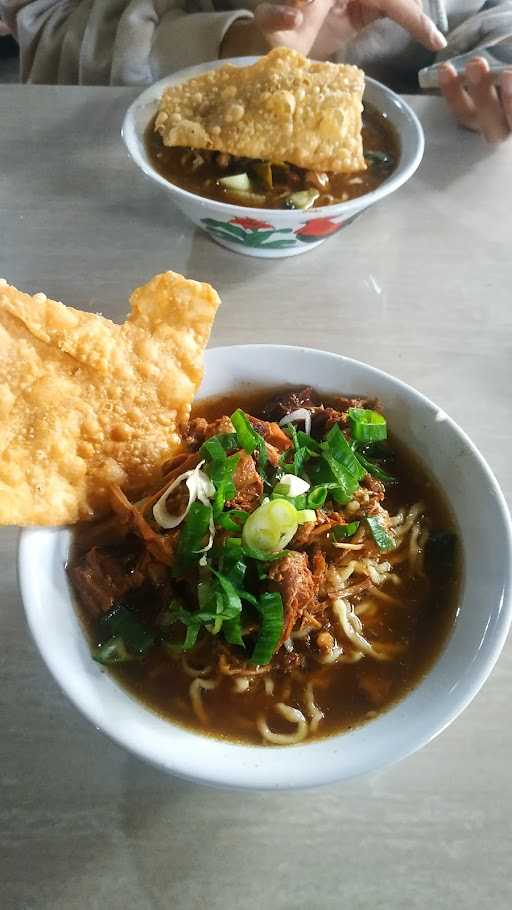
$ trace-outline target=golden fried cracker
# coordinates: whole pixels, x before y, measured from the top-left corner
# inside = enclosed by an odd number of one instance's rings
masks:
[[[191,403],[202,376],[202,357],[220,299],[211,287],[169,272],[154,277],[149,283],[133,292],[131,299],[132,312],[124,324],[118,326],[102,316],[76,310],[38,294],[32,297],[0,281],[0,524],[53,525],[73,522],[108,509],[108,485],[116,482],[126,490],[138,490],[157,478],[160,464],[180,447],[180,428],[188,419]]]
[[[154,125],[166,146],[185,146],[222,151],[242,157],[288,162],[304,168],[333,172],[348,173],[365,169],[361,132],[362,96],[364,88],[364,73],[354,66],[311,61],[294,51],[284,48],[276,48],[251,66],[241,68],[228,64],[165,90]]]

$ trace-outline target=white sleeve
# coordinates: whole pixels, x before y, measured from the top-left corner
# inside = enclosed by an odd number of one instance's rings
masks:
[[[185,0],[0,0],[0,14],[14,33],[20,46],[21,81],[45,83],[142,85],[154,81],[179,68],[217,58],[222,40],[232,22],[240,18],[250,18],[252,13],[244,9],[216,13],[212,2],[204,0],[199,7],[210,11],[196,12],[198,5]]]
[[[505,42],[505,51],[509,41],[511,50],[510,59],[512,63],[512,0],[490,0],[482,5],[482,9],[474,15],[470,16],[447,34],[447,47],[436,56],[438,61],[450,59],[485,46],[491,45],[501,42]]]

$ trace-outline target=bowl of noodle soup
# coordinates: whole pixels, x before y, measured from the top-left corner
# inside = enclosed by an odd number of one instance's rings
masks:
[[[345,231],[364,211],[400,188],[414,175],[422,160],[424,149],[424,134],[419,120],[404,99],[376,80],[366,77],[364,98],[365,108],[363,137],[368,158],[368,169],[359,173],[338,175],[336,195],[322,193],[318,206],[305,209],[276,207],[260,194],[245,194],[246,202],[240,194],[212,193],[212,187],[223,179],[205,158],[204,149],[199,157],[194,149],[183,157],[183,149],[162,149],[153,128],[161,97],[168,88],[229,64],[245,68],[257,61],[258,57],[243,57],[204,63],[170,75],[149,87],[130,105],[123,122],[122,135],[128,154],[146,177],[160,188],[187,219],[210,236],[217,243],[234,252],[260,258],[278,258],[302,254],[315,248],[327,239]],[[237,159],[233,157],[231,165],[239,173]]]
[[[322,678],[333,679],[321,666],[315,678],[295,673],[275,703],[245,734],[223,725],[223,710],[215,702],[217,680],[191,651],[180,658],[180,671],[191,695],[186,708],[197,720],[165,715],[157,701],[141,697],[133,680],[122,679],[93,661],[76,606],[76,598],[66,567],[73,559],[74,536],[69,529],[33,529],[22,532],[19,555],[20,584],[29,626],[46,664],[68,697],[97,727],[134,754],[177,776],[214,785],[241,788],[287,788],[313,786],[374,771],[415,752],[443,730],[470,702],[491,672],[505,641],[511,619],[510,570],[512,551],[510,520],[502,494],[488,466],[463,431],[446,414],[417,391],[375,368],[335,354],[285,346],[249,345],[208,350],[205,375],[194,413],[198,415],[219,399],[246,402],[264,392],[313,386],[325,401],[342,394],[378,401],[400,453],[401,477],[408,479],[402,503],[398,492],[389,492],[389,531],[395,539],[396,553],[404,552],[403,564],[415,567],[416,578],[430,570],[423,560],[427,537],[417,490],[432,489],[431,526],[450,528],[457,538],[456,577],[431,649],[425,643],[436,622],[424,604],[416,638],[423,649],[418,671],[411,675],[404,652],[406,615],[413,588],[400,594],[400,560],[391,552],[374,559],[360,557],[365,542],[361,527],[337,538],[337,582],[341,594],[330,601],[330,639],[323,652],[315,643],[311,651],[358,682],[350,704],[365,706],[365,714],[336,713],[341,691],[334,686],[322,688]],[[317,630],[304,623],[289,634],[282,652],[305,653],[306,641],[318,642]],[[224,699],[226,710],[252,690],[249,672],[229,675],[231,701]],[[251,697],[268,706],[272,687],[269,674],[263,674]],[[375,677],[385,687],[396,684],[394,696],[372,703]],[[392,637],[384,635],[386,609],[398,616]],[[204,709],[213,729],[202,728],[196,714]],[[359,592],[363,560],[370,591]],[[283,573],[269,571],[274,587],[282,582]],[[431,604],[442,602],[442,579]],[[372,484],[360,494],[371,502]],[[381,575],[389,575],[381,588]]]

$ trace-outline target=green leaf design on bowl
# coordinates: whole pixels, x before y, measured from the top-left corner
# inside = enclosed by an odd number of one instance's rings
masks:
[[[201,222],[207,231],[216,239],[255,248],[261,247],[267,249],[280,249],[297,245],[294,233],[290,228],[279,229],[269,228],[265,223],[265,228],[256,226],[241,227],[230,222],[219,221],[211,218],[204,218]],[[275,235],[284,235],[289,235],[286,239],[282,237],[275,240],[270,239]],[[247,221],[251,220],[248,216]]]

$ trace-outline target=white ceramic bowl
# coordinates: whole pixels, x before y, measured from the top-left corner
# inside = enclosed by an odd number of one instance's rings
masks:
[[[511,578],[512,549],[511,524],[504,499],[488,466],[463,431],[423,395],[396,379],[363,363],[324,352],[283,346],[253,345],[212,349],[207,352],[205,377],[199,398],[250,388],[313,384],[320,391],[379,395],[394,432],[422,459],[447,493],[462,542],[464,574],[457,616],[451,636],[435,665],[414,691],[389,710],[355,731],[291,747],[260,747],[234,744],[199,735],[164,720],[136,701],[93,661],[75,613],[65,570],[71,536],[68,530],[33,529],[22,532],[19,555],[19,576],[28,622],[38,647],[52,674],[75,705],[99,728],[129,750],[169,772],[195,781],[240,788],[291,788],[321,784],[375,770],[416,751],[444,729],[471,701],[493,668],[504,643],[512,617]]]
[[[383,85],[370,78],[366,78],[365,100],[387,116],[399,136],[400,156],[398,166],[392,175],[374,191],[347,202],[308,211],[248,208],[203,198],[170,183],[155,170],[145,148],[144,136],[149,123],[155,114],[164,89],[229,62],[237,66],[245,66],[259,59],[247,57],[212,62],[188,68],[161,80],[144,91],[129,107],[123,123],[122,135],[130,155],[143,172],[162,187],[186,217],[225,247],[237,252],[259,257],[273,258],[300,254],[312,249],[351,223],[367,208],[393,192],[410,178],[419,166],[424,150],[424,137],[421,125],[415,114],[402,98]]]

